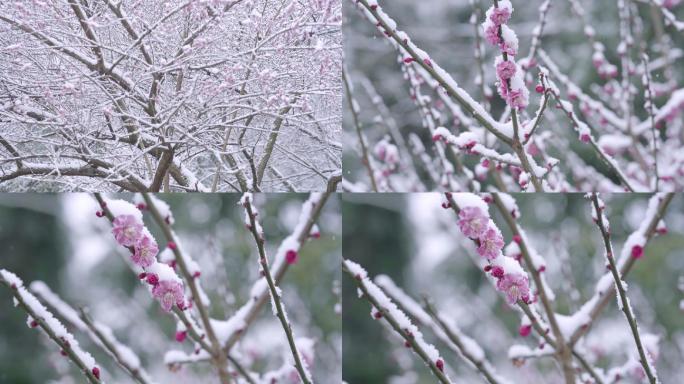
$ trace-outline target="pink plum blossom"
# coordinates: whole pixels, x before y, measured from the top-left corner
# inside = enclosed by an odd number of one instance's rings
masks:
[[[175,303],[181,308],[184,306],[184,295],[182,286],[180,282],[169,280],[163,280],[153,287],[152,292],[153,296],[160,301],[163,311],[169,312]]]
[[[519,300],[527,301],[529,298],[529,285],[528,278],[522,275],[515,273],[510,273],[504,275],[497,283],[497,289],[506,295],[507,304],[514,304]]]
[[[113,221],[113,227],[112,231],[117,242],[122,245],[127,247],[134,246],[141,237],[142,235],[143,225],[137,218],[132,215],[119,215]]]
[[[135,246],[135,250],[132,259],[135,264],[141,267],[146,268],[153,264],[156,260],[156,256],[159,250],[158,246],[156,242],[152,237],[148,236],[144,236],[139,239]]]
[[[483,257],[490,260],[494,259],[499,256],[504,245],[504,241],[502,235],[498,229],[490,226],[486,230],[483,235],[479,237],[480,245],[477,250],[478,254]]]
[[[522,109],[526,107],[528,102],[525,92],[521,90],[512,90],[508,96],[508,104],[512,107],[510,108],[515,108]]]
[[[505,60],[501,60],[496,66],[496,71],[498,78],[502,81],[509,79],[515,74],[517,68],[515,63],[511,61]]]
[[[486,28],[485,33],[485,38],[490,44],[494,45],[498,45],[500,41],[500,39],[498,33],[498,27],[493,24]]]
[[[496,25],[501,25],[506,23],[510,18],[511,14],[511,10],[506,7],[494,7],[488,18]]]
[[[487,229],[489,218],[484,215],[480,208],[476,207],[464,207],[459,213],[459,219],[458,224],[460,229],[463,234],[470,238],[476,239],[483,235]]]
[[[504,41],[503,41],[499,43],[499,47],[501,51],[513,56],[517,55],[517,48],[514,44]]]

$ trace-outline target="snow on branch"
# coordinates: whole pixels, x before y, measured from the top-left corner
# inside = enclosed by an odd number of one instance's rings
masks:
[[[142,366],[139,358],[132,349],[117,340],[111,328],[104,324],[94,320],[93,321],[83,308],[78,312],[56,294],[43,281],[35,281],[30,284],[30,290],[44,302],[54,309],[57,314],[79,330],[85,333],[99,346],[112,356],[123,369],[129,375],[137,382],[143,384],[150,384],[154,382],[150,376]]]
[[[672,19],[679,2],[635,1],[591,4],[592,10],[585,10],[580,0],[557,4],[546,0],[538,0],[529,4],[511,0],[473,1],[454,5],[428,0],[420,13],[411,1],[353,0],[347,3],[358,12],[352,14],[348,84],[360,83],[380,91],[365,95],[348,86],[347,100],[354,100],[354,126],[364,128],[361,154],[349,153],[361,161],[353,162],[343,187],[347,190],[418,191],[432,190],[484,192],[549,191],[678,191],[684,188],[680,177],[684,170],[681,75],[676,69],[681,58],[672,43],[678,39],[678,21]],[[399,56],[395,63],[378,59],[387,55],[372,56],[379,48],[376,35]],[[470,14],[469,28],[444,16]],[[349,148],[357,147],[360,138],[348,135]],[[493,97],[490,87],[497,87],[499,97]],[[595,16],[613,13],[611,20]],[[570,127],[574,128],[579,140],[574,140]],[[413,152],[403,149],[410,142]],[[383,166],[389,156],[392,166]],[[401,29],[414,31],[411,36]],[[494,49],[485,49],[483,42]]]
[[[19,307],[26,312],[28,316],[27,323],[29,327],[34,328],[40,327],[50,339],[54,341],[61,349],[61,353],[69,358],[79,369],[85,376],[90,383],[103,383],[100,378],[100,369],[92,355],[81,348],[78,342],[72,334],[68,332],[65,326],[32,294],[23,286],[23,281],[12,272],[2,269],[0,272],[0,281],[10,289],[14,298],[15,306]]]
[[[445,363],[439,352],[433,345],[426,342],[417,326],[413,324],[408,316],[374,283],[369,278],[364,268],[357,263],[345,259],[342,263],[343,270],[356,282],[360,297],[368,301],[372,307],[370,315],[377,320],[384,319],[404,341],[405,345],[410,348],[419,356],[440,382],[444,384],[452,383],[445,371]]]
[[[273,313],[280,321],[287,338],[295,363],[301,381],[306,384],[313,383],[309,369],[299,350],[295,341],[295,337],[290,323],[281,297],[282,293],[281,289],[277,287],[270,269],[268,259],[264,248],[265,238],[263,230],[257,219],[258,211],[254,206],[253,195],[250,193],[245,193],[241,198],[240,203],[245,209],[246,217],[245,224],[247,228],[252,234],[257,245],[261,270],[267,282],[271,299]],[[296,262],[296,252],[294,255],[288,251],[287,259],[289,264]]]
[[[0,3],[0,130],[0,190],[81,191],[181,192],[325,190],[331,177],[341,170],[341,63],[342,59],[341,0],[326,0],[311,2],[284,0],[277,6],[267,0],[175,0],[150,0],[142,2],[57,0],[53,1],[13,1]]]
[[[605,203],[599,198],[597,193],[591,193],[590,198],[592,205],[592,218],[600,230],[605,248],[605,256],[608,262],[610,271],[613,278],[620,308],[624,314],[628,322],[637,347],[643,369],[650,383],[654,384],[659,382],[653,363],[652,358],[648,353],[644,347],[635,315],[626,292],[627,290],[626,285],[618,269],[615,259],[611,242],[610,225],[605,213]]]

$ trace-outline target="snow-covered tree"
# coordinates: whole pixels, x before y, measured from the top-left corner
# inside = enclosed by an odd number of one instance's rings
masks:
[[[152,0],[148,1],[82,0],[20,0],[0,2],[0,189],[51,191],[69,190],[186,191],[295,191],[326,190],[330,178],[338,175],[341,168],[341,0]]]

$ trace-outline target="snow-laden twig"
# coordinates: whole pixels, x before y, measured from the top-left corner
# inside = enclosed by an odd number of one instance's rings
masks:
[[[358,0],[358,4],[364,8],[364,12],[368,15],[370,20],[377,23],[378,27],[391,38],[396,49],[410,57],[412,61],[418,64],[446,89],[448,94],[452,97],[464,108],[471,113],[478,122],[505,143],[511,143],[511,138],[502,132],[506,129],[499,123],[478,103],[464,90],[458,86],[454,79],[425,53],[414,44],[405,32],[396,30],[397,23],[388,16],[378,4],[376,0]]]
[[[103,211],[98,211],[98,216],[107,218],[114,226],[113,232],[117,241],[131,252],[134,263],[145,271],[139,275],[147,283],[152,286],[151,294],[160,300],[163,309],[167,312],[173,311],[190,331],[194,329],[193,323],[184,312],[188,307],[185,300],[181,278],[176,275],[175,270],[167,265],[157,261],[158,248],[148,229],[144,225],[140,208],[156,209],[153,214],[163,225],[162,230],[167,238],[176,239],[168,226],[174,221],[168,206],[164,202],[164,214],[160,213],[158,206],[161,202],[148,197],[144,206],[137,206],[122,200],[105,200],[100,193],[96,193],[95,197]],[[212,342],[211,347],[207,349],[218,372],[222,383],[227,384],[232,382],[228,370],[226,357],[219,344]],[[202,299],[196,286],[192,291],[194,301],[199,303]],[[207,314],[199,311],[206,326],[211,327]],[[178,250],[177,242],[170,241],[167,247]],[[192,279],[197,276],[190,275],[185,264],[184,274],[188,274]],[[201,333],[209,332],[206,328]]]
[[[484,378],[491,384],[503,384],[509,382],[498,374],[485,355],[484,351],[475,340],[462,332],[453,321],[446,316],[438,312],[429,299],[425,298],[425,310],[415,300],[398,287],[390,277],[385,275],[379,275],[374,278],[374,283],[383,290],[386,295],[395,302],[397,306],[420,324],[429,327],[439,339],[481,373]]]
[[[297,223],[289,236],[283,240],[278,248],[272,264],[271,269],[276,285],[280,283],[292,264],[287,262],[287,254],[298,253],[307,240],[320,235],[315,224],[320,216],[325,205],[333,192],[324,193],[312,193],[308,199],[303,203]],[[270,296],[270,291],[264,278],[260,278],[252,286],[250,292],[250,300],[241,306],[234,315],[223,323],[226,329],[221,341],[227,351],[230,351],[245,333],[247,329],[255,320],[262,307]]]
[[[623,278],[628,275],[638,259],[633,257],[631,253],[644,254],[648,243],[660,230],[663,218],[669,205],[674,197],[673,193],[662,193],[655,195],[649,199],[648,207],[640,226],[627,239],[624,244],[620,255],[617,260],[619,275]],[[578,311],[589,318],[585,326],[581,326],[574,330],[569,340],[569,345],[574,346],[590,329],[591,324],[596,320],[603,310],[614,297],[615,291],[609,289],[612,278],[612,272],[606,272],[598,281],[595,293],[590,299],[586,301]]]
[[[244,208],[247,216],[247,220],[246,224],[256,242],[261,270],[267,282],[274,310],[274,314],[279,320],[287,338],[301,382],[308,384],[313,384],[310,372],[304,363],[296,344],[293,330],[286,313],[282,301],[280,288],[276,286],[276,283],[270,269],[264,246],[265,240],[263,230],[257,219],[257,211],[253,205],[253,198],[252,194],[248,193],[242,196],[240,203]]]
[[[498,199],[497,205],[511,227],[517,249],[522,248],[523,238],[527,255],[525,263],[533,274],[540,299],[542,290],[545,298],[542,303],[548,318],[552,324],[550,328],[542,324],[542,320],[534,313],[528,285],[527,274],[513,257],[502,253],[504,242],[496,224],[490,219],[487,204],[481,197],[468,193],[446,193],[446,202],[442,207],[451,209],[458,215],[460,230],[478,246],[478,254],[488,260],[484,270],[496,280],[496,288],[506,293],[509,305],[517,305],[525,314],[530,322],[530,326],[556,351],[554,355],[562,366],[566,383],[575,383],[575,369],[572,363],[572,355],[576,357],[592,377],[600,378],[580,353],[578,353],[568,341],[569,337],[561,331],[557,316],[551,307],[550,298],[552,294],[544,281],[539,275],[545,268],[543,260],[536,252],[531,251],[524,233],[515,222],[515,217],[519,215],[517,206],[511,196],[500,194],[493,197]],[[553,338],[547,334],[549,330],[553,330]]]
[[[143,384],[152,384],[154,381],[141,364],[140,359],[132,349],[117,340],[111,328],[104,324],[90,318],[86,311],[82,309],[78,312],[56,294],[43,281],[35,281],[30,284],[30,291],[32,292],[55,311],[61,317],[82,332],[88,335],[95,343],[112,356],[126,374],[130,376],[137,382]]]
[[[630,327],[640,358],[640,362],[650,383],[654,384],[659,382],[654,366],[643,345],[636,318],[626,292],[626,287],[615,260],[612,246],[610,238],[610,228],[609,223],[605,214],[605,204],[599,198],[597,193],[592,193],[590,198],[593,205],[592,210],[592,216],[596,223],[601,233],[605,249],[605,256],[608,262],[610,271],[612,275],[621,310],[624,314]]]
[[[376,285],[370,280],[365,269],[355,262],[348,260],[343,260],[342,265],[343,271],[347,273],[355,282],[359,290],[360,296],[371,304],[372,308],[371,312],[371,316],[376,319],[384,319],[404,341],[406,346],[411,348],[423,361],[442,384],[450,384],[452,382],[444,371],[444,362],[438,350],[431,344],[427,343],[424,339],[422,334],[405,313],[400,310],[394,302]]]
[[[69,333],[62,323],[57,319],[53,315],[40,301],[25,288],[22,280],[13,273],[4,269],[0,270],[0,281],[10,289],[15,301],[15,305],[20,307],[26,312],[29,317],[27,321],[28,325],[33,328],[40,327],[46,334],[51,339],[61,348],[62,353],[68,357],[79,369],[85,376],[89,382],[95,384],[105,382],[100,380],[100,369],[91,354],[81,349],[80,345],[71,333]]]
[[[573,127],[577,133],[578,137],[581,142],[589,143],[599,157],[616,175],[628,192],[635,192],[635,189],[622,170],[614,157],[601,148],[592,135],[592,131],[586,123],[580,120],[575,112],[572,104],[565,100],[561,99],[559,90],[549,78],[549,91],[556,100],[558,108],[562,110],[572,123]]]
[[[378,192],[378,188],[375,179],[375,172],[372,166],[371,160],[368,153],[368,145],[365,137],[362,131],[361,124],[359,117],[359,107],[353,95],[353,86],[345,68],[344,67],[342,74],[345,92],[345,98],[347,101],[352,118],[353,123],[358,139],[360,147],[362,160],[363,165],[366,167],[371,185],[372,191]]]
[[[508,195],[502,195],[495,193],[492,195],[494,203],[509,227],[514,236],[514,240],[518,245],[530,273],[535,283],[538,295],[544,309],[556,342],[556,350],[561,359],[566,376],[573,376],[568,372],[573,369],[571,365],[571,350],[567,347],[565,339],[560,330],[556,316],[551,304],[553,293],[550,291],[541,274],[545,269],[543,261],[536,251],[532,252],[527,238],[524,233],[519,227],[515,217],[513,216],[516,209],[511,209],[512,206],[517,207],[513,198]],[[508,205],[504,200],[509,201]]]

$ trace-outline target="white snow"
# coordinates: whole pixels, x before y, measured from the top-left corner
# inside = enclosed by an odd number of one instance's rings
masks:
[[[125,215],[130,215],[134,217],[142,223],[143,221],[143,216],[141,211],[134,205],[127,201],[119,199],[105,199],[106,205],[114,217]]]
[[[479,208],[486,217],[489,217],[489,207],[487,203],[479,196],[475,194],[471,193],[453,193],[452,197],[457,206],[461,209],[468,207],[474,207]]]

